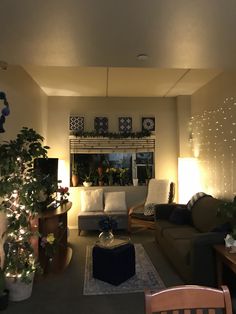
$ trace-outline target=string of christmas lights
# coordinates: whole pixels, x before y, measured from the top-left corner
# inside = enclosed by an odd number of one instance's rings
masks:
[[[193,155],[198,158],[200,166],[201,177],[202,177],[207,193],[211,194],[217,197],[228,199],[232,199],[235,194],[236,196],[236,164],[235,160],[236,150],[236,101],[234,97],[228,97],[222,102],[224,103],[214,110],[205,111],[201,114],[191,117],[189,124],[190,139],[192,145]]]

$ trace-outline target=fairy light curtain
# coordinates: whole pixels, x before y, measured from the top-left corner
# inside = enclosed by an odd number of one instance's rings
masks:
[[[190,123],[190,140],[192,143],[193,155],[198,158],[200,166],[202,181],[206,184],[205,191],[208,193],[218,197],[231,199],[236,193],[236,125],[236,98],[231,97],[225,99],[222,105],[214,110],[205,111],[200,115],[192,116]]]

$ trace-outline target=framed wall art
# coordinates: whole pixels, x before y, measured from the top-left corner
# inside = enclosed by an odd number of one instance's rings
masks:
[[[95,117],[94,122],[94,128],[97,133],[102,134],[107,133],[108,131],[108,118],[106,117]]]
[[[155,117],[143,117],[142,120],[142,130],[155,131]]]
[[[120,117],[118,118],[119,124],[119,132],[122,133],[128,133],[132,132],[132,118],[130,117]]]
[[[84,117],[76,116],[70,116],[69,125],[70,131],[79,131],[83,132],[84,130]]]

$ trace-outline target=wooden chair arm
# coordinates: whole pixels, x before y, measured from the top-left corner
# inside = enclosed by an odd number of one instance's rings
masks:
[[[128,209],[128,215],[132,214],[136,208],[137,209],[144,207],[144,203],[140,203],[142,204],[138,204],[133,206]]]

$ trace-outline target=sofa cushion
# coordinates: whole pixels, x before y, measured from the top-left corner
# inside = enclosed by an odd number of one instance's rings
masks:
[[[165,219],[161,220],[157,220],[155,224],[156,231],[162,236],[163,236],[164,229],[165,230],[169,228],[176,228],[176,224],[172,223],[167,220],[163,220]]]
[[[192,223],[191,222],[191,212],[187,209],[182,208],[180,207],[176,207],[172,212],[169,218],[169,221],[179,225],[188,224]]]
[[[178,239],[190,239],[194,237],[195,235],[199,233],[196,229],[190,226],[184,225],[183,226],[179,226],[175,228],[166,228],[163,232],[164,237],[168,238],[170,242]]]
[[[79,217],[88,217],[95,216],[93,217],[99,216],[104,217],[104,211],[92,211],[94,212],[90,211],[80,211],[78,214]]]
[[[225,221],[222,218],[217,216],[217,212],[220,204],[223,202],[210,196],[205,194],[205,196],[199,199],[198,200],[193,206],[191,211],[192,217],[192,221],[193,225],[200,231],[203,232],[208,232],[212,230],[215,227],[219,225]]]
[[[127,212],[127,208],[126,201],[125,192],[123,191],[119,191],[121,192],[106,192],[105,195],[105,203],[104,212]]]
[[[178,239],[174,241],[174,245],[177,252],[181,257],[184,260],[185,264],[189,265],[190,263],[190,258],[191,244],[191,240],[189,239]]]
[[[87,190],[81,191],[81,211],[84,212],[90,212],[103,211],[103,190],[101,189],[97,189],[95,190]]]

